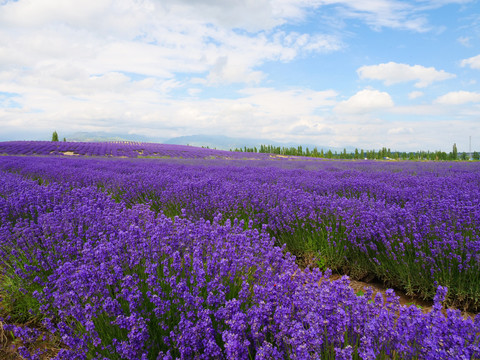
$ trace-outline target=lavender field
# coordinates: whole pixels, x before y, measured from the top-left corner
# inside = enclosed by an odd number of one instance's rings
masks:
[[[206,158],[237,159],[261,159],[270,158],[269,154],[238,153],[219,150],[181,145],[177,145],[133,142],[105,142],[101,143],[83,142],[21,141],[11,141],[9,142],[0,142],[0,154],[19,155],[27,156],[32,155],[84,156],[95,157],[95,156],[106,157],[137,158],[137,157],[150,158],[189,158],[202,159]]]
[[[35,143],[0,143],[0,153],[16,154],[0,156],[0,248],[2,328],[21,340],[19,352],[26,358],[36,358],[38,338],[49,335],[47,342],[58,344],[57,359],[448,359],[480,359],[480,316],[463,318],[459,309],[479,313],[480,301],[480,163],[372,162],[272,159],[266,154],[255,154],[247,161],[230,152],[184,147],[182,155],[171,155],[180,148],[163,144],[163,153],[155,146],[125,144],[124,151],[120,145],[57,143],[65,147],[54,151],[44,143],[35,150]],[[404,292],[434,302],[433,311],[426,313],[414,306],[401,306],[395,293],[389,289],[386,299],[370,290],[355,294],[346,276],[334,282],[328,278],[332,271],[358,279],[372,276]],[[66,156],[61,151],[87,155]]]

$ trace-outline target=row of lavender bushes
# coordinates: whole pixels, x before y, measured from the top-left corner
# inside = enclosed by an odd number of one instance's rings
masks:
[[[96,143],[88,142],[63,142],[41,141],[11,141],[9,142],[0,142],[0,154],[17,155],[71,155],[101,157],[122,157],[135,158],[139,157],[146,158],[151,157],[156,158],[160,157],[175,158],[227,158],[240,159],[244,158],[255,159],[262,159],[269,158],[270,154],[244,153],[232,152],[221,150],[180,145],[133,142],[100,142]]]
[[[372,274],[390,285],[426,299],[433,299],[438,284],[448,287],[447,304],[478,311],[480,304],[480,283],[478,276],[480,264],[480,167],[476,164],[430,163],[280,162],[184,161],[53,159],[10,158],[4,157],[0,168],[34,178],[39,182],[61,182],[67,178],[72,187],[95,186],[109,194],[117,201],[127,205],[146,204],[152,209],[172,217],[180,215],[183,208],[188,219],[195,220],[203,219],[212,221],[216,214],[221,213],[224,220],[242,219],[259,230],[266,224],[266,231],[297,257],[303,257],[322,269],[329,268],[345,272],[358,279]]]
[[[480,317],[463,319],[458,309],[442,312],[441,305],[447,290],[444,286],[437,289],[433,311],[426,314],[414,306],[401,306],[393,292],[388,290],[386,304],[380,294],[372,298],[372,291],[356,297],[346,278],[328,282],[328,273],[322,274],[318,269],[301,271],[290,254],[275,245],[265,228],[259,231],[244,225],[242,221],[225,221],[222,225],[220,214],[211,221],[202,220],[192,221],[183,216],[172,219],[151,210],[148,206],[135,204],[129,207],[122,201],[117,202],[96,187],[68,181],[42,181],[27,179],[21,175],[0,171],[0,266],[2,270],[3,313],[10,315],[4,328],[23,340],[24,346],[19,350],[27,360],[40,357],[28,347],[41,335],[35,328],[13,325],[19,322],[41,321],[54,338],[64,343],[56,359],[383,359],[470,359],[480,357]],[[101,163],[71,162],[89,174],[89,166],[100,167]],[[70,175],[67,163],[41,162],[41,165],[57,165]],[[13,169],[6,159],[2,159],[2,167]],[[112,165],[104,163],[108,175]],[[32,161],[29,166],[40,165]]]

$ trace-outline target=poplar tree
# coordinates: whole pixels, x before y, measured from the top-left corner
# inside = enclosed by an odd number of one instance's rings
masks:
[[[59,141],[57,132],[55,130],[52,135],[52,141],[56,141],[57,142]]]

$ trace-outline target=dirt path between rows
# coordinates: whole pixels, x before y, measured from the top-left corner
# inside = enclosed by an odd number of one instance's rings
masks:
[[[400,290],[394,289],[396,295],[399,296],[400,305],[405,306],[414,305],[420,308],[423,313],[429,313],[433,308],[433,301],[428,301],[415,297],[409,296]],[[365,292],[364,288],[371,287],[374,293],[373,296],[378,292],[382,293],[385,301],[386,299],[386,290],[390,288],[386,286],[381,283],[377,282],[367,282],[355,280],[350,279],[350,286],[354,291],[356,293],[361,292],[359,291]],[[474,318],[476,314],[472,312],[462,311],[463,318],[469,317]],[[332,280],[336,280],[340,279],[343,275],[336,274],[332,274],[330,278]]]

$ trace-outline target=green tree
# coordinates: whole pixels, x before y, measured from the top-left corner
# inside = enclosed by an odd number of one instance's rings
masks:
[[[54,141],[58,142],[59,140],[58,135],[56,131],[54,131],[52,135],[52,141]]]
[[[452,156],[453,160],[456,160],[458,156],[458,153],[456,143],[454,143],[453,146],[452,152]]]
[[[476,151],[474,152],[473,153],[472,158],[475,160],[480,160],[480,154]]]
[[[63,141],[66,142],[66,138],[64,136]]]
[[[387,156],[387,150],[384,146],[380,151],[379,149],[379,153],[378,157],[379,159],[384,158]]]

